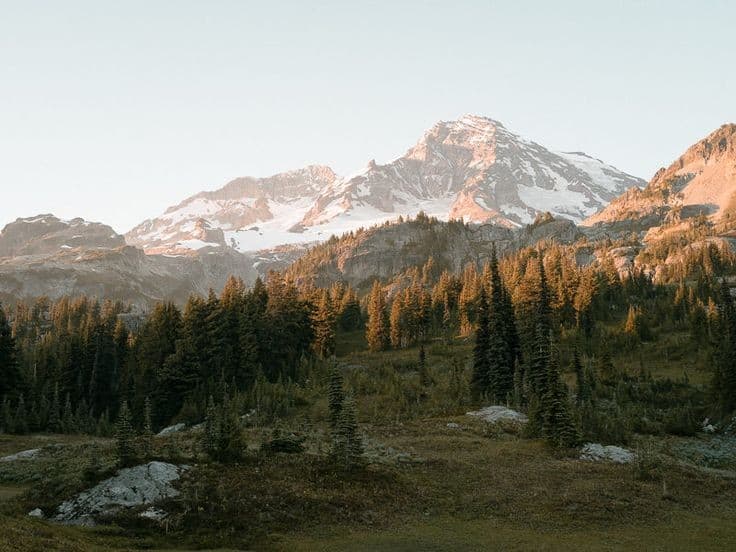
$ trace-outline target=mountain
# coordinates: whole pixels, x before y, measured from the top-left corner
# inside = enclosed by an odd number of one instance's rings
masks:
[[[736,224],[736,124],[726,124],[696,143],[668,167],[660,169],[644,189],[630,189],[599,212],[584,220],[584,225],[598,227],[605,231],[617,230],[632,231],[664,230],[663,226],[674,229],[685,220],[702,214],[722,230],[731,230]]]
[[[88,222],[80,218],[76,218],[68,221],[62,220],[50,214],[45,214],[30,218],[19,218],[5,227],[0,235],[0,258],[30,255],[49,255],[66,250],[89,249],[106,249],[124,246],[125,242],[123,236],[119,235],[110,227],[104,224]]]
[[[199,193],[166,210],[161,216],[145,221],[126,234],[126,240],[129,244],[141,247],[148,253],[187,254],[205,247],[218,247],[229,246],[240,251],[251,251],[291,243],[297,243],[305,241],[299,232],[293,231],[323,189],[335,183],[338,176],[328,167],[315,165],[265,178],[244,177],[233,180],[219,190]]]
[[[145,310],[159,300],[172,300],[182,304],[191,293],[207,294],[209,288],[220,289],[230,274],[238,275],[251,283],[256,277],[252,259],[230,249],[205,250],[195,255],[175,257],[160,255],[147,255],[140,249],[126,245],[123,236],[116,234],[109,226],[80,219],[66,220],[48,214],[18,220],[5,226],[0,235],[0,300],[11,302],[18,299],[29,299],[44,295],[54,299],[64,296],[86,295],[120,300]]]
[[[508,227],[518,227],[532,222],[539,213],[546,212],[578,222],[595,212],[626,189],[643,185],[643,181],[582,153],[555,153],[508,130],[499,122],[484,117],[469,115],[458,120],[438,122],[403,156],[383,166],[370,161],[364,169],[351,176],[340,178],[328,167],[314,166],[265,178],[240,178],[213,192],[200,193],[167,210],[163,215],[144,222],[125,235],[128,243],[141,247],[148,253],[186,254],[204,247],[228,246],[241,251],[266,249],[285,244],[299,244],[323,241],[331,236],[405,216],[414,216],[421,211],[444,220],[455,219],[477,222],[491,222]]]

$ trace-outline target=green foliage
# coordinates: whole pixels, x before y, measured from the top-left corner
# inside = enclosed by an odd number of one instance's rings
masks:
[[[339,365],[335,362],[331,363],[329,378],[328,400],[329,416],[330,425],[333,431],[337,428],[339,422],[344,400],[343,380],[341,371]]]
[[[117,456],[119,464],[123,466],[129,466],[135,463],[137,459],[137,452],[135,446],[135,434],[132,422],[132,416],[129,408],[127,402],[123,402],[119,410],[117,420],[115,426],[115,435]]]
[[[332,454],[336,462],[345,469],[353,469],[361,465],[362,461],[363,447],[361,437],[358,432],[356,409],[354,400],[348,396],[343,402],[338,421],[337,426],[333,432],[332,439]]]
[[[237,408],[237,401],[225,397],[221,404],[216,405],[211,396],[208,402],[202,438],[202,447],[205,453],[213,460],[225,463],[236,463],[243,458],[246,446],[243,430]]]

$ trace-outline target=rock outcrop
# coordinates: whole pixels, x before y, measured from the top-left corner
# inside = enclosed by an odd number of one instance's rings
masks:
[[[52,519],[57,522],[74,525],[94,525],[98,518],[108,517],[124,510],[154,504],[161,500],[178,496],[180,492],[173,486],[187,467],[161,462],[150,462],[150,463],[120,470],[115,476],[104,481],[92,488],[61,504]]]

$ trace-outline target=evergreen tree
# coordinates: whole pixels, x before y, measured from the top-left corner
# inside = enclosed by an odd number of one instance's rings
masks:
[[[388,316],[386,310],[385,294],[379,282],[375,280],[368,299],[368,320],[366,330],[366,337],[369,347],[373,351],[381,351],[387,348],[389,341],[389,329]]]
[[[720,289],[718,320],[716,331],[716,341],[714,355],[714,370],[712,382],[713,395],[717,414],[723,418],[731,417],[736,411],[736,306],[727,284],[723,282]]]
[[[51,405],[50,406],[48,426],[50,431],[54,433],[58,433],[62,431],[61,412],[61,407],[59,397],[59,387],[57,382],[54,387],[54,392]]]
[[[0,303],[0,396],[15,400],[22,390],[23,384],[20,369],[18,363],[16,341],[4,310]]]
[[[340,305],[339,324],[340,328],[344,331],[353,331],[359,329],[362,323],[362,318],[360,306],[357,295],[354,290],[348,288],[345,292]]]
[[[354,400],[348,396],[344,401],[340,414],[338,424],[336,430],[333,435],[333,455],[337,462],[345,469],[352,469],[360,465],[363,451],[362,440],[358,432],[357,419]]]
[[[128,404],[124,401],[119,409],[118,416],[115,426],[115,434],[117,455],[120,465],[125,466],[132,465],[135,461],[137,456],[135,448],[135,433],[133,427],[132,416]]]
[[[0,410],[0,428],[6,433],[13,433],[15,425],[15,419],[12,413],[10,399],[6,396],[3,400],[2,407]]]
[[[314,348],[315,352],[319,358],[324,359],[329,357],[334,354],[335,346],[336,317],[327,291],[323,290],[320,295],[319,299],[312,315],[312,322],[314,329]]]
[[[334,432],[338,424],[344,400],[343,381],[341,370],[335,361],[331,365],[329,380],[328,401],[330,425]]]
[[[78,429],[71,402],[70,396],[67,392],[61,423],[62,431],[65,433],[76,433]]]
[[[556,356],[554,353],[548,363],[548,379],[547,386],[541,401],[542,425],[542,433],[546,440],[555,447],[567,448],[578,444],[580,436],[573,419],[569,403],[566,385],[561,381]]]
[[[216,450],[216,460],[223,462],[236,462],[241,459],[245,448],[244,436],[234,401],[229,400],[225,400],[220,408],[219,421],[220,421],[218,438]]]
[[[473,369],[471,381],[471,388],[475,397],[480,398],[488,393],[490,386],[490,364],[489,355],[490,337],[488,304],[486,292],[484,286],[482,286],[480,292],[477,311],[477,326],[473,358]]]
[[[514,364],[515,356],[510,341],[513,337],[513,314],[508,319],[509,313],[505,307],[505,298],[506,292],[501,279],[494,245],[492,251],[490,267],[491,298],[489,308],[488,365],[488,390],[496,401],[503,401],[512,396],[514,389]]]
[[[576,399],[577,405],[579,406],[590,399],[590,390],[582,365],[577,348],[575,348],[573,352],[572,367],[571,365],[572,370],[576,377],[576,384],[577,388]]]
[[[149,397],[146,397],[144,404],[144,419],[141,437],[141,447],[144,458],[149,460],[153,455],[153,440],[152,411],[152,405]]]
[[[210,395],[207,406],[203,432],[202,437],[202,447],[204,451],[209,457],[213,459],[217,457],[217,449],[220,439],[220,428],[219,411],[215,404],[212,396]]]

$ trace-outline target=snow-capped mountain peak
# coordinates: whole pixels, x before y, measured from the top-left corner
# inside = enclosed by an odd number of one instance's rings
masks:
[[[456,120],[436,122],[402,157],[383,165],[370,160],[364,168],[345,178],[338,178],[329,167],[314,166],[261,179],[248,177],[236,179],[219,190],[195,195],[156,218],[142,223],[127,235],[129,242],[152,252],[179,253],[219,242],[194,238],[198,219],[205,219],[211,232],[216,229],[222,230],[224,244],[244,251],[270,248],[278,245],[322,241],[335,234],[422,212],[443,219],[454,218],[477,222],[489,221],[508,226],[518,226],[532,221],[538,213],[546,211],[578,222],[595,212],[630,187],[644,185],[643,181],[582,153],[555,153],[510,131],[498,121],[477,115],[465,115]]]

